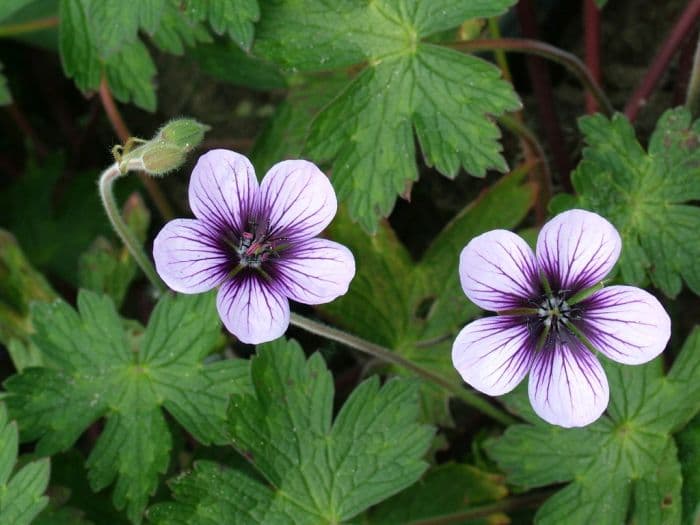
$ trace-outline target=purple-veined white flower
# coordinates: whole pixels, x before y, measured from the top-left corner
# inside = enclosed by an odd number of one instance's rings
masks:
[[[181,293],[202,293],[218,286],[217,309],[226,328],[243,342],[255,344],[276,339],[286,331],[290,319],[289,299],[311,305],[326,303],[345,293],[355,273],[355,258],[345,246],[317,237],[337,213],[337,202],[334,190],[328,179],[313,163],[302,160],[283,161],[272,167],[259,185],[252,166],[246,157],[228,150],[213,150],[200,157],[193,171],[189,187],[189,203],[196,219],[178,219],[168,222],[155,238],[153,251],[157,272],[169,287]]]
[[[536,413],[547,422],[564,427],[584,426],[598,419],[607,407],[609,396],[608,381],[595,353],[599,352],[612,360],[626,364],[646,363],[663,351],[670,337],[670,318],[656,298],[644,290],[628,286],[601,287],[601,281],[612,269],[621,252],[621,239],[616,229],[600,215],[582,210],[571,210],[558,215],[544,225],[538,237],[535,255],[522,238],[511,232],[503,230],[490,231],[471,240],[461,253],[459,270],[462,287],[469,299],[481,308],[500,314],[471,322],[457,336],[452,349],[453,364],[466,382],[479,391],[491,395],[501,395],[513,390],[529,372],[529,399]]]

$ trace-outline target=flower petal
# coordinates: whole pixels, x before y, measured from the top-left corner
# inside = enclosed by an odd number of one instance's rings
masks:
[[[329,240],[316,238],[297,242],[289,251],[283,252],[275,267],[278,271],[275,276],[275,281],[279,282],[281,290],[292,300],[307,304],[321,304],[329,302],[346,293],[350,283],[355,274],[355,261],[353,255],[345,246]]]
[[[529,399],[536,413],[547,422],[564,427],[579,427],[587,425],[597,420],[606,409],[609,399],[609,387],[603,368],[596,357],[575,339],[564,343],[558,342],[551,348],[546,348],[538,353],[534,361],[529,380]]]
[[[522,307],[525,302],[535,296],[539,287],[539,281],[534,255],[525,241],[514,233],[504,230],[493,230],[473,238],[462,251],[460,257],[459,273],[463,290],[470,300],[483,309],[494,311],[501,311],[511,308]]]
[[[217,306],[219,314],[226,328],[242,342],[252,344],[259,344],[279,338],[287,329],[290,317],[289,302],[284,296],[257,276],[253,275],[247,275],[226,282],[219,290],[217,297]]]
[[[538,263],[548,279],[553,290],[579,291],[594,285],[601,281],[612,269],[619,257],[621,249],[621,238],[614,226],[601,216],[588,211],[575,209],[559,214],[544,225],[538,237],[536,251]]]
[[[583,309],[581,329],[595,348],[614,361],[626,364],[641,364],[650,361],[663,351],[670,338],[671,332],[671,321],[663,307],[654,296],[639,288],[627,286],[612,286],[603,289],[580,304]]]
[[[479,319],[468,324],[458,335],[453,345],[452,352],[453,364],[465,382],[480,391],[489,395],[502,395],[514,389],[529,371],[534,353],[534,350],[527,326],[522,318],[507,316],[498,316]]]
[[[220,250],[216,234],[209,224],[196,219],[177,219],[167,223],[158,234],[154,241],[153,254],[157,272],[166,284],[173,290],[183,293],[199,293],[207,291],[215,287],[225,278],[227,271],[227,256]]]
[[[244,230],[249,214],[254,210],[258,193],[258,184],[253,166],[246,157],[232,151],[217,149],[208,152],[199,158],[192,173],[189,188],[189,204],[196,217],[219,227],[232,227],[239,232]]]
[[[335,215],[337,210],[337,199],[333,188],[328,178],[315,164],[302,160],[292,160],[281,162],[273,166],[265,176],[260,187],[260,199],[261,215],[269,218],[272,237],[285,236],[300,239],[315,237],[327,226]]]

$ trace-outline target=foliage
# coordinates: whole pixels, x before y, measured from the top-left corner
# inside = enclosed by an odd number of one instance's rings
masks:
[[[588,145],[584,152],[584,159],[571,177],[578,196],[575,201],[561,197],[555,208],[577,206],[598,212],[609,218],[619,229],[623,238],[624,248],[620,263],[623,281],[630,283],[642,284],[646,276],[669,297],[678,296],[684,280],[695,293],[700,293],[700,245],[694,241],[700,224],[700,209],[691,202],[700,198],[700,120],[693,123],[689,112],[682,107],[665,112],[650,139],[648,153],[644,152],[634,135],[634,130],[625,117],[618,115],[609,120],[600,115],[582,118],[580,124]]]
[[[348,294],[320,309],[350,331],[384,346],[434,371],[457,385],[459,380],[450,360],[451,335],[455,333],[480,312],[462,293],[457,272],[459,251],[467,239],[494,228],[511,228],[517,225],[527,213],[534,199],[533,187],[525,179],[525,173],[521,171],[505,176],[462,210],[435,239],[419,262],[415,262],[387,223],[382,223],[377,235],[370,236],[358,229],[343,212],[332,225],[330,230],[332,237],[349,246],[358,259],[358,270]],[[423,384],[422,412],[426,421],[448,425],[452,422],[447,403],[449,394],[431,384]]]
[[[681,466],[672,434],[685,425],[700,409],[700,329],[695,329],[686,341],[670,372],[664,376],[660,359],[645,365],[626,367],[606,362],[610,384],[611,398],[607,416],[590,426],[580,429],[564,429],[548,425],[530,413],[527,418],[533,424],[512,426],[490,446],[490,453],[507,474],[510,482],[526,489],[556,483],[571,482],[548,500],[537,512],[537,523],[544,523],[621,523],[631,510],[633,519],[645,523],[679,523],[681,514]]]
[[[516,0],[0,0],[0,424],[0,525],[153,525],[519,523],[692,525],[700,520],[700,328],[696,328],[700,285],[700,123],[690,51],[673,48],[691,41],[693,7],[660,1],[641,11],[633,0],[593,1],[602,14],[600,32],[561,0],[545,2],[535,14]],[[518,232],[533,247],[546,217],[574,207],[594,211],[613,223],[622,236],[622,254],[611,278],[614,284],[644,287],[659,298],[672,321],[671,347],[651,363],[627,367],[600,357],[609,380],[610,402],[604,415],[589,427],[565,429],[545,424],[531,409],[526,380],[505,396],[489,399],[463,385],[450,357],[457,332],[484,313],[466,298],[459,280],[460,251],[474,238],[495,228]],[[198,156],[214,148],[234,149],[251,158],[259,177],[281,160],[304,158],[322,167],[336,191],[339,211],[320,236],[350,248],[357,270],[346,294],[325,304],[290,303],[294,315],[285,337],[255,348],[230,335],[221,323],[215,291],[189,295],[166,290],[148,273],[154,240],[166,222],[205,212],[188,208],[188,176]],[[115,208],[145,252],[135,259],[110,224],[95,181],[112,161],[111,150],[122,160],[145,158],[142,177],[120,171]],[[218,253],[250,251],[249,257],[283,268],[287,237],[269,239],[256,224],[237,241],[222,237]],[[592,91],[582,67],[592,67],[602,58],[600,87],[624,114],[591,110],[582,100]],[[309,255],[296,269],[310,279],[334,279],[331,257]],[[513,49],[559,62],[550,78],[545,68],[524,67],[509,52]],[[517,39],[532,14],[548,44]],[[661,47],[679,58],[666,73],[657,59],[647,72],[643,67]],[[137,139],[120,144],[125,126],[144,138],[159,130],[150,149]],[[322,297],[300,285],[295,298]],[[196,123],[176,133],[162,123]],[[206,248],[190,263],[206,265]],[[217,221],[231,210],[208,209]],[[586,66],[573,57],[586,47]],[[686,95],[685,108],[668,105]]]
[[[243,523],[343,523],[368,507],[410,485],[423,473],[427,464],[421,460],[431,440],[432,429],[415,423],[418,410],[416,385],[408,381],[395,379],[380,387],[376,377],[366,381],[356,388],[332,423],[333,392],[332,377],[318,353],[306,360],[300,347],[294,342],[277,341],[260,347],[250,367],[254,393],[233,396],[230,404],[228,429],[234,445],[271,485],[264,484],[238,471],[222,469],[214,463],[203,462],[196,465],[194,472],[171,483],[177,504],[161,504],[150,510],[149,517],[156,523],[170,524]],[[404,436],[399,444],[394,439],[399,435]]]
[[[342,8],[329,11],[322,0],[298,0],[293,2],[271,2],[263,12],[256,49],[259,53],[290,68],[306,71],[326,70],[367,61],[369,65],[315,118],[309,138],[308,151],[315,160],[333,160],[334,182],[340,198],[347,200],[350,216],[367,230],[376,231],[378,218],[389,215],[398,194],[408,195],[410,186],[418,177],[413,136],[414,128],[427,163],[448,177],[455,177],[461,166],[473,175],[483,177],[489,168],[507,169],[497,141],[500,135],[498,128],[485,115],[497,115],[519,108],[519,101],[508,84],[500,80],[498,70],[480,60],[443,47],[439,47],[421,41],[437,32],[454,27],[466,19],[496,15],[508,7],[511,1],[453,3],[445,2],[419,5],[413,2],[346,3]]]
[[[49,482],[50,461],[46,458],[27,463],[13,473],[16,466],[18,450],[18,433],[16,423],[8,421],[8,414],[4,405],[0,405],[0,522],[16,525],[29,525],[33,519],[47,504],[48,498],[43,494]]]
[[[20,371],[27,366],[41,364],[41,356],[30,340],[30,335],[33,331],[30,315],[30,303],[37,301],[51,301],[56,298],[56,294],[42,274],[32,267],[13,236],[4,230],[0,230],[0,342],[7,346],[14,365]]]
[[[138,522],[150,494],[156,489],[159,475],[167,469],[173,440],[161,408],[165,409],[197,439],[206,444],[224,442],[223,424],[228,395],[247,388],[246,361],[236,360],[221,361],[202,366],[201,361],[216,345],[219,336],[212,296],[164,298],[159,302],[145,331],[130,324],[127,331],[109,298],[83,290],[78,297],[78,313],[62,301],[34,306],[33,317],[36,330],[32,340],[42,354],[46,366],[29,368],[6,381],[8,409],[19,421],[23,440],[38,440],[37,453],[50,455],[70,448],[84,431],[101,417],[106,417],[106,424],[86,463],[91,487],[97,491],[116,481],[113,499],[117,508],[126,508],[131,521]]]
[[[208,22],[216,35],[226,33],[243,48],[249,48],[253,35],[253,24],[259,16],[256,0],[187,0],[184,10],[176,0],[148,0],[140,2],[125,3],[118,0],[61,0],[59,13],[60,21],[60,48],[64,69],[67,75],[74,79],[78,87],[84,91],[98,88],[103,74],[117,98],[125,102],[131,101],[142,108],[153,111],[157,107],[153,79],[156,69],[148,50],[137,34],[141,30],[151,37],[153,44],[165,51],[181,55],[185,47],[211,41],[211,36],[200,22]]]
[[[409,489],[378,505],[364,517],[363,523],[369,523],[373,525],[405,523],[458,512],[465,512],[488,502],[501,499],[507,494],[507,490],[499,476],[482,471],[468,465],[449,463],[434,467],[424,478]],[[498,522],[505,518],[503,514],[493,513],[483,523]],[[475,523],[470,519],[467,523]]]
[[[5,226],[16,236],[31,263],[41,270],[52,273],[69,282],[76,282],[76,266],[73,257],[87,248],[96,236],[109,234],[110,228],[95,190],[96,172],[86,172],[72,175],[70,184],[66,191],[60,191],[66,176],[64,155],[55,154],[40,162],[35,159],[28,159],[25,176],[8,187],[0,195],[0,218]]]
[[[696,416],[687,426],[684,430],[677,435],[677,439],[679,451],[679,458],[683,479],[682,497],[683,505],[683,523],[690,524],[697,523],[700,513],[700,416]]]

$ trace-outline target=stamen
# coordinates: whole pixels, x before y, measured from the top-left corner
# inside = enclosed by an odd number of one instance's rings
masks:
[[[254,219],[248,220],[248,229],[241,234],[236,246],[232,242],[226,241],[234,250],[237,256],[237,260],[238,264],[241,268],[248,267],[260,272],[264,276],[270,277],[266,272],[261,271],[261,267],[264,262],[272,258],[279,258],[279,252],[289,246],[288,244],[275,245],[280,241],[286,241],[287,238],[271,239],[269,232],[269,220],[267,220],[268,226],[264,226],[265,222],[261,223]],[[236,273],[241,270],[237,269]]]

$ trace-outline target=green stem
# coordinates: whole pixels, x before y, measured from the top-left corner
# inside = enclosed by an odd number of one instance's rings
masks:
[[[0,37],[11,37],[23,34],[37,31],[57,26],[59,21],[57,17],[50,17],[48,18],[40,19],[22,23],[0,26]]]
[[[512,78],[508,64],[505,52],[503,49],[494,49],[493,51],[496,62],[501,70],[505,80],[512,83]],[[488,19],[488,31],[493,39],[500,39],[501,35],[498,17],[493,17]]]
[[[499,501],[492,504],[476,507],[466,510],[434,517],[411,521],[406,525],[450,525],[483,518],[496,513],[507,512],[523,508],[530,508],[538,505],[551,496],[556,491],[547,491],[523,495]]]
[[[540,56],[561,65],[571,72],[586,88],[598,103],[602,111],[609,117],[613,115],[615,110],[605,94],[581,60],[574,55],[549,44],[537,40],[513,38],[502,38],[498,39],[482,39],[454,42],[447,45],[461,51],[494,51],[499,50]]]
[[[151,283],[161,294],[168,290],[157,274],[153,265],[143,250],[141,243],[135,237],[123,219],[113,193],[113,183],[128,171],[139,168],[142,163],[138,160],[128,161],[124,174],[120,170],[119,164],[115,163],[102,173],[99,180],[99,191],[105,211],[115,231]]]
[[[290,320],[291,324],[319,336],[338,342],[384,361],[404,368],[460,398],[466,403],[494,419],[506,425],[517,423],[516,419],[503,411],[493,406],[474,393],[407,359],[388,349],[337,329],[294,313],[292,313]]]
[[[700,37],[699,37],[694,56],[687,92],[685,104],[691,113],[692,118],[700,117]]]

